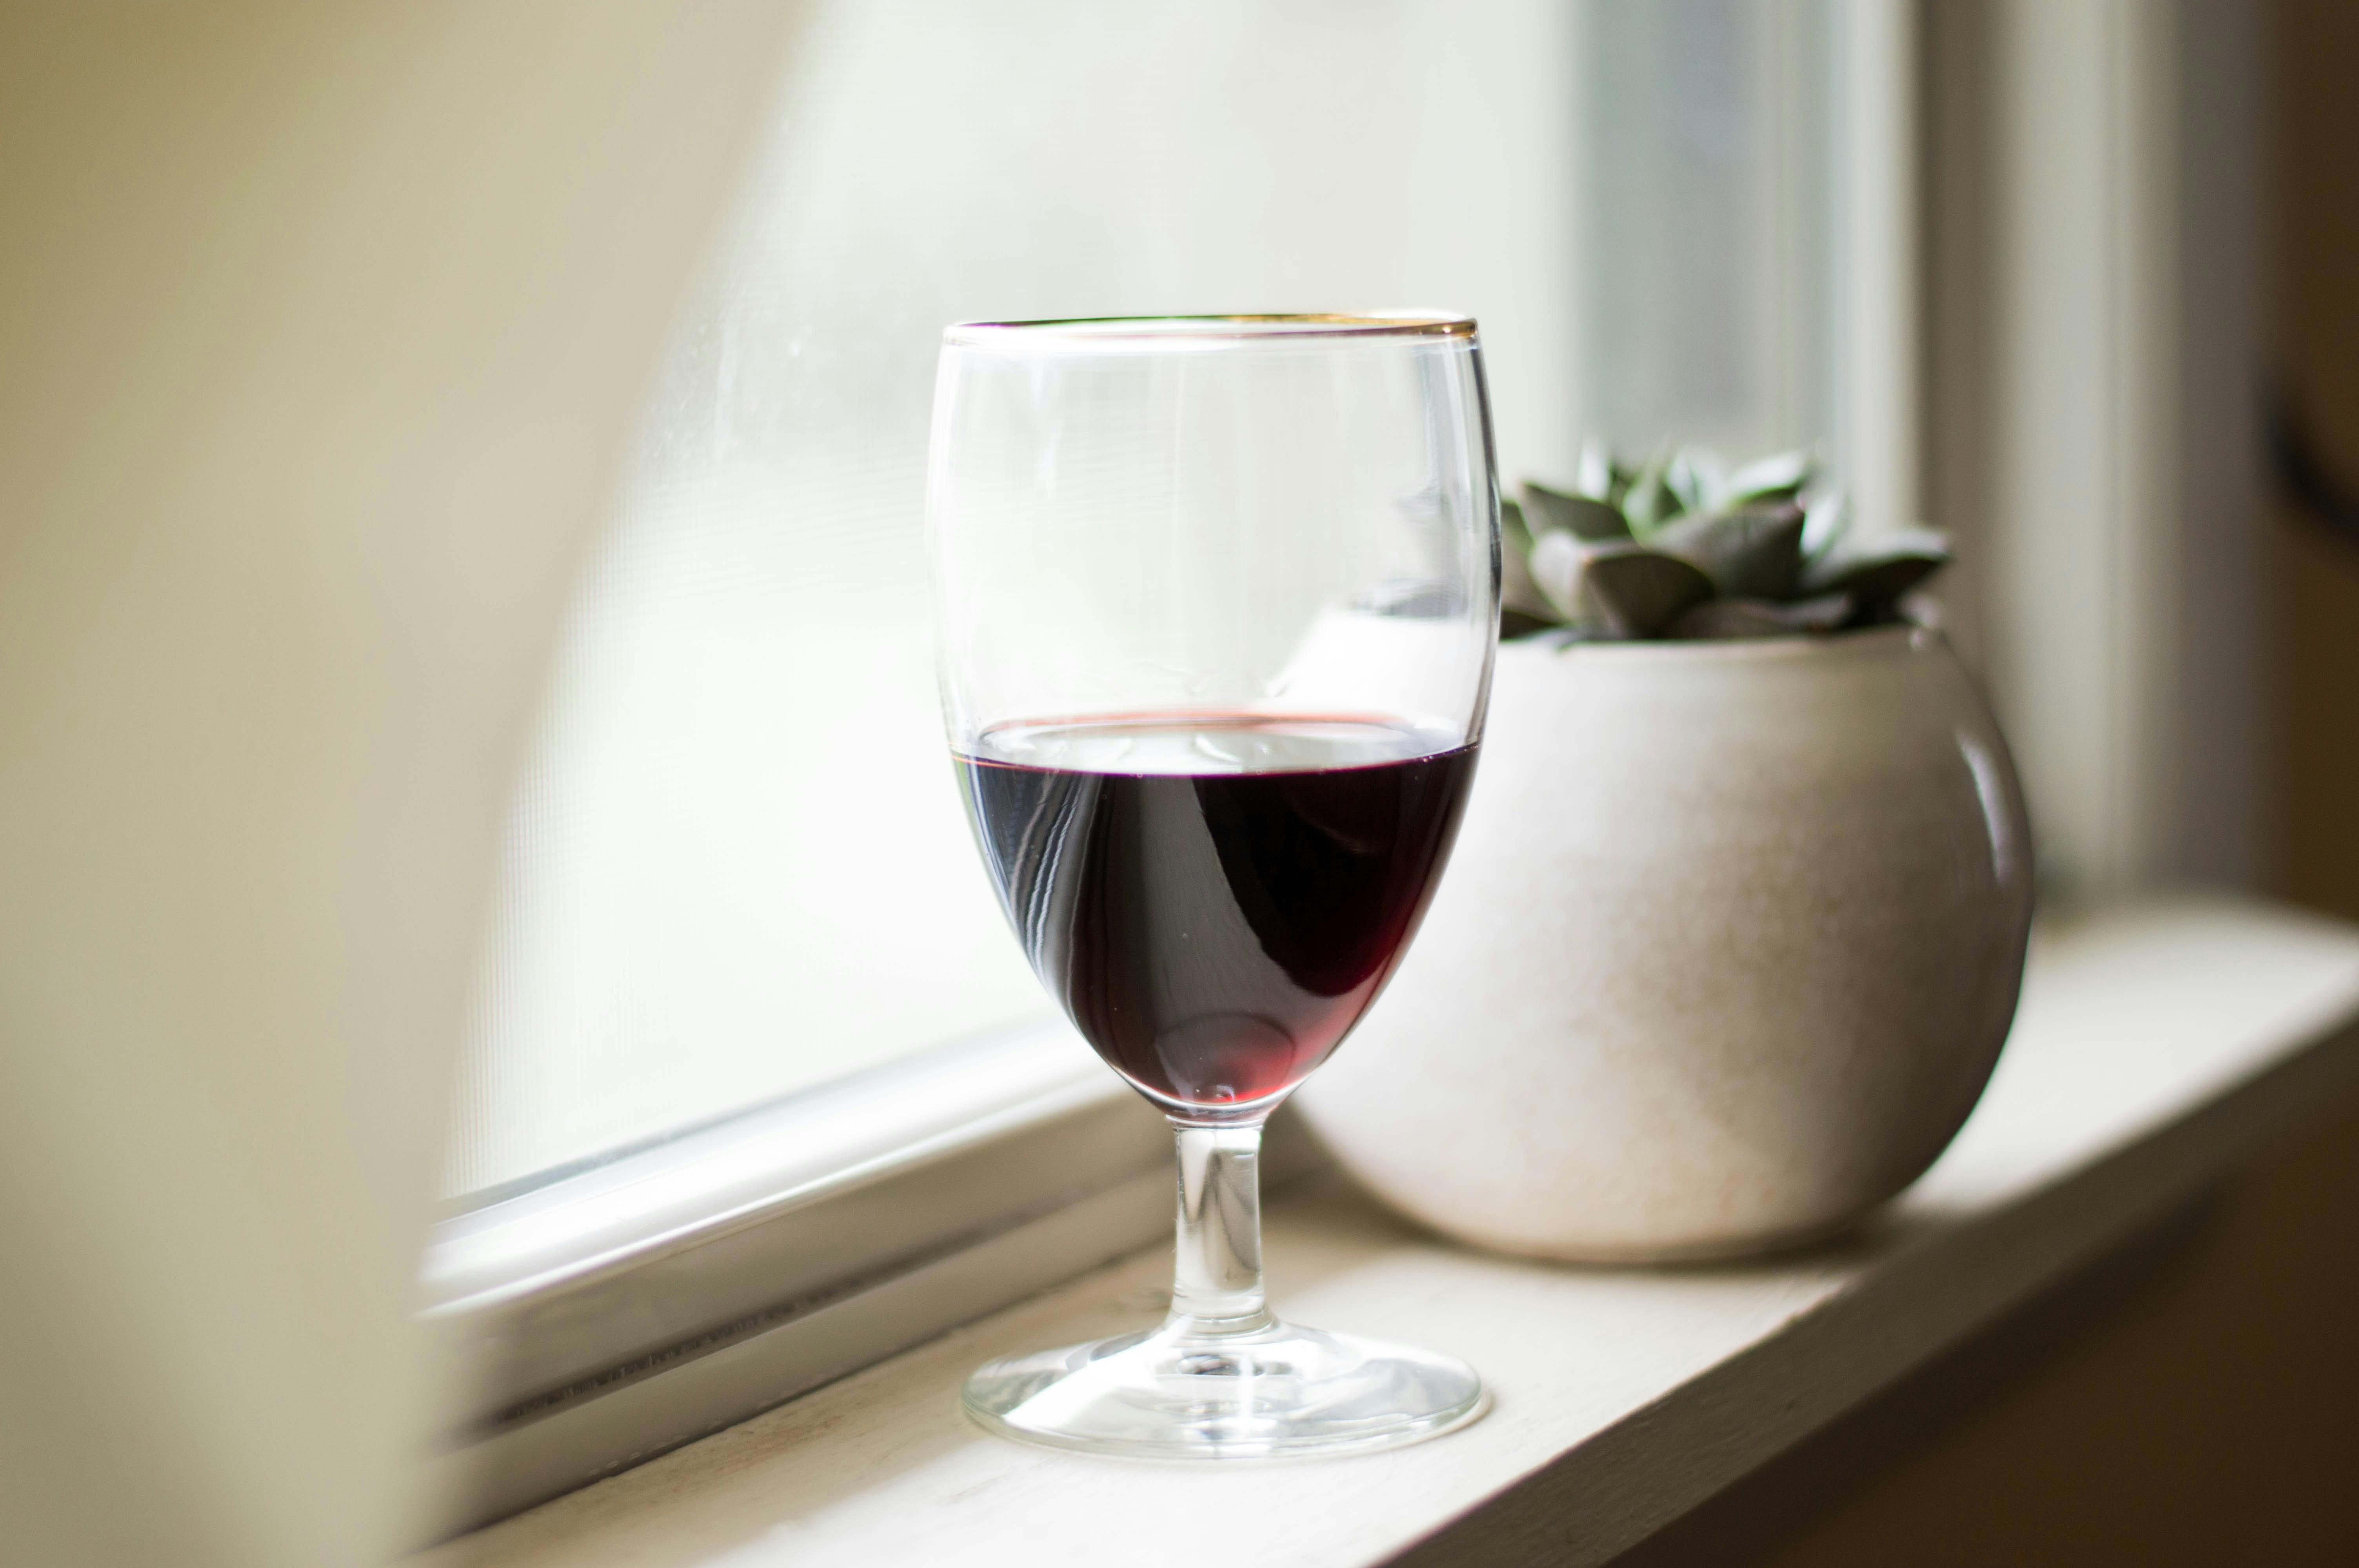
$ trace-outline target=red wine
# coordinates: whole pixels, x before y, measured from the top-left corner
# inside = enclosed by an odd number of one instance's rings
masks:
[[[971,819],[1006,912],[1040,978],[1100,1055],[1169,1112],[1212,1120],[1252,1112],[1293,1087],[1334,1049],[1382,988],[1420,921],[1459,825],[1477,752],[1407,726],[1343,719],[1185,715],[1000,727],[957,764]]]

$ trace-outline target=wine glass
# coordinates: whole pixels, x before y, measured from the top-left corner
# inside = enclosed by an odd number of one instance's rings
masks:
[[[941,687],[953,759],[977,841],[1009,919],[1041,980],[1102,1057],[1174,1125],[1180,1166],[1176,1279],[1169,1317],[1156,1331],[991,1362],[965,1384],[966,1408],[990,1428],[1048,1445],[1148,1458],[1234,1459],[1375,1450],[1433,1435],[1478,1416],[1485,1396],[1473,1370],[1450,1357],[1284,1325],[1266,1309],[1260,1260],[1257,1158],[1263,1122],[1373,1003],[1416,930],[1447,859],[1474,770],[1497,628],[1497,498],[1475,323],[1445,313],[976,322],[947,330],[934,412],[928,524]]]

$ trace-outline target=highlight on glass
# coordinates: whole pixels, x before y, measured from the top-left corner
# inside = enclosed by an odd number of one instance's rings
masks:
[[[1454,1357],[1287,1325],[1268,1311],[1262,1281],[1257,1160],[1263,1121],[1348,1035],[1402,958],[1442,872],[1474,773],[1497,628],[1496,487],[1475,323],[1447,313],[973,323],[946,331],[934,413],[928,532],[941,687],[951,752],[982,856],[1032,967],[1083,1038],[1176,1128],[1179,1160],[1177,1268],[1169,1315],[1155,1331],[994,1361],[965,1385],[970,1412],[1006,1435],[1061,1447],[1144,1457],[1230,1459],[1377,1450],[1436,1434],[1477,1417],[1485,1400],[1477,1374]]]

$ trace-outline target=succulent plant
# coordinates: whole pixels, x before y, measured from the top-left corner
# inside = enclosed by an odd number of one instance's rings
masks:
[[[1906,530],[1863,542],[1847,536],[1848,506],[1842,490],[1825,483],[1817,457],[1808,450],[1777,453],[1730,470],[1709,450],[1687,447],[1632,467],[1594,439],[1585,446],[1572,491],[1526,482],[1520,502],[1502,501],[1503,637],[1553,635],[1564,641],[1775,637],[1829,633],[1899,620],[1901,599],[1951,559],[1947,536],[1929,530]]]

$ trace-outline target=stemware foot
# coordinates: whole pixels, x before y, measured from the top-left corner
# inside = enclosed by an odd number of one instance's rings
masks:
[[[981,1424],[1005,1436],[1046,1446],[1149,1460],[1201,1461],[1310,1457],[1364,1453],[1408,1444],[1456,1429],[1484,1414],[1488,1398],[1475,1371],[1453,1357],[1401,1346],[1277,1324],[1245,1334],[1210,1336],[1174,1327],[998,1359],[975,1371],[964,1387],[964,1407]]]

